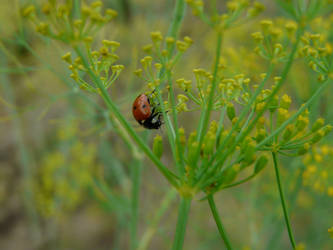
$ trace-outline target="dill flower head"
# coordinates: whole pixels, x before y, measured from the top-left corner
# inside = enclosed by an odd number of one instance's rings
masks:
[[[29,5],[21,10],[21,15],[25,18],[29,19],[34,26],[37,32],[52,39],[58,40],[68,44],[83,41],[90,36],[94,36],[99,29],[111,21],[117,16],[117,12],[111,9],[107,9],[103,10],[103,5],[102,1],[93,1],[90,5],[84,2],[83,1],[81,6],[76,6],[74,1],[67,1],[63,3],[60,1],[45,1],[40,7],[42,11],[37,16],[36,7],[33,5]]]
[[[330,166],[330,162],[332,161],[333,157],[333,147],[329,145],[325,144],[324,145],[318,146],[314,148],[303,157],[303,162],[305,166],[305,170],[303,173],[303,184],[308,187],[319,193],[329,195],[327,196],[333,197],[333,170]]]

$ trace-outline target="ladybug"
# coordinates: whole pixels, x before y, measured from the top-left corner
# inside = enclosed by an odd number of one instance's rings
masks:
[[[135,100],[133,103],[132,110],[133,115],[137,122],[145,128],[150,129],[159,129],[163,123],[162,122],[161,120],[162,116],[161,112],[159,112],[154,108],[156,107],[152,107],[148,96],[144,94],[140,94]]]

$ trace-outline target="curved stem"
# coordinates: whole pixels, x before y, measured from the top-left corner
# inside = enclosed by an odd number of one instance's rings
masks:
[[[131,240],[130,245],[131,245],[130,249],[133,250],[137,249],[138,242],[137,241],[137,230],[138,224],[139,206],[140,182],[141,184],[142,161],[138,161],[135,165],[136,161],[135,160],[134,164],[131,164],[131,179],[132,183],[131,198],[131,221],[130,230]]]
[[[148,246],[149,243],[153,237],[158,228],[158,225],[162,217],[169,208],[174,199],[176,198],[177,192],[176,190],[172,188],[168,192],[163,199],[160,206],[157,210],[154,215],[151,223],[141,238],[138,248],[138,250],[146,250]]]
[[[132,137],[134,141],[138,146],[153,162],[158,168],[165,177],[173,186],[177,187],[178,185],[177,181],[174,179],[178,177],[169,170],[162,163],[154,154],[146,144],[137,134],[132,127],[121,113],[119,109],[111,99],[108,93],[100,79],[91,69],[88,62],[86,58],[79,47],[75,47],[75,51],[82,60],[83,64],[88,71],[88,73],[91,77],[95,84],[97,85],[101,92],[101,96],[105,102],[107,106],[117,119],[128,134]]]
[[[287,227],[289,238],[293,249],[295,249],[295,243],[292,231],[290,224],[289,218],[285,202],[284,194],[282,188],[278,166],[276,154],[275,152],[272,152],[272,155],[274,164],[276,179],[278,187],[280,198],[281,204],[283,209],[284,217]]]
[[[210,207],[212,213],[217,226],[221,237],[223,240],[225,244],[227,249],[230,250],[232,249],[232,247],[226,233],[219,215],[217,210],[213,196],[214,195],[209,195],[208,198],[208,200]]]
[[[183,197],[181,197],[181,199],[178,214],[178,219],[175,233],[173,245],[172,249],[175,250],[180,250],[183,248],[184,238],[185,238],[186,226],[188,218],[191,202],[191,198]]]

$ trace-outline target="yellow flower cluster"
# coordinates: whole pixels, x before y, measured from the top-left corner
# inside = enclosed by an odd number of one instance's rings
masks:
[[[184,37],[183,41],[179,40],[176,41],[173,37],[169,37],[163,38],[162,33],[158,31],[154,31],[156,32],[151,32],[151,39],[152,43],[147,45],[143,47],[143,51],[148,55],[140,60],[142,67],[134,71],[134,74],[142,79],[147,82],[149,90],[145,93],[150,94],[153,105],[156,95],[155,89],[161,85],[161,83],[165,81],[167,77],[166,71],[172,72],[171,71],[179,60],[183,54],[193,43],[192,39],[188,36]],[[182,111],[187,110],[184,98],[177,99],[181,102],[178,103],[177,110]],[[177,53],[171,53],[175,47]],[[189,84],[185,85],[188,86],[189,88]],[[162,92],[162,89],[159,90]]]
[[[302,37],[302,41],[303,45],[301,49],[300,47],[299,54],[300,56],[304,57],[309,67],[313,70],[319,74],[318,79],[320,81],[325,81],[328,77],[333,79],[333,61],[332,57],[333,53],[333,43],[329,42],[327,38],[325,33],[321,34],[319,33],[313,34],[308,32]]]
[[[204,21],[218,30],[221,30],[236,26],[240,23],[249,21],[249,19],[258,16],[264,9],[264,5],[258,2],[257,1],[253,2],[249,0],[231,0],[226,2],[226,13],[220,14],[215,14],[212,16],[206,16],[204,9],[204,2],[201,0],[186,0],[187,3],[192,9],[193,14],[200,17]]]
[[[296,155],[302,155],[308,152],[313,145],[317,143],[331,131],[333,126],[329,125],[325,125],[324,119],[320,118],[311,126],[309,126],[309,114],[308,109],[302,112],[277,135],[274,141],[266,142],[262,149],[267,149],[269,148],[274,151],[284,154],[286,152],[296,152]],[[291,106],[291,98],[287,95],[280,97],[277,96],[273,99],[268,108],[270,115],[269,122],[265,117],[261,117],[257,126],[257,131],[256,140],[258,143],[264,140],[268,134],[283,125],[292,115],[289,110]],[[266,104],[266,99],[270,94],[272,90],[266,89],[261,92],[257,99],[256,111],[260,112]]]
[[[328,196],[333,197],[333,168],[331,167],[331,163],[333,159],[333,147],[329,145],[324,145],[315,148],[305,155],[303,159],[303,162],[306,168],[303,174],[303,185],[310,187],[317,192],[322,193],[326,193]]]
[[[106,89],[110,87],[115,81],[118,77],[121,72],[125,67],[122,65],[117,65],[113,63],[118,60],[118,56],[114,53],[120,44],[114,41],[104,40],[102,41],[103,45],[99,50],[92,50],[90,45],[92,38],[88,37],[85,39],[86,45],[86,49],[89,60],[90,66],[89,64],[90,69],[95,73],[93,74],[100,76],[100,79]],[[61,58],[69,64],[69,68],[72,72],[71,77],[77,82],[81,89],[84,89],[91,92],[99,92],[99,89],[95,86],[91,84],[86,81],[81,77],[80,72],[88,72],[87,66],[83,64],[81,56],[73,59],[71,53],[67,53]]]
[[[250,90],[249,85],[251,80],[243,74],[238,74],[231,78],[227,78],[223,77],[222,73],[225,65],[220,64],[219,66],[218,81],[218,87],[216,92],[214,95],[214,101],[213,110],[219,110],[227,104],[233,105],[232,101],[242,105],[246,105],[249,99],[250,95]],[[202,68],[198,68],[193,70],[194,75],[195,79],[196,89],[191,88],[193,84],[191,80],[185,80],[183,77],[175,81],[177,85],[184,93],[184,95],[188,98],[182,98],[183,104],[189,100],[193,101],[197,105],[201,106],[207,103],[207,99],[211,90],[212,83],[213,79],[213,75],[209,72]]]
[[[96,149],[95,145],[76,140],[72,141],[77,135],[77,130],[72,125],[58,132],[58,139],[60,144],[65,144],[68,149],[64,152],[60,149],[56,149],[45,154],[45,156],[41,159],[38,174],[34,185],[36,204],[41,213],[45,216],[63,216],[65,211],[69,212],[77,207],[83,200],[84,194],[91,183],[91,177],[94,169],[96,158]]]
[[[83,41],[87,36],[92,36],[105,24],[111,21],[117,16],[117,12],[111,9],[106,9],[102,15],[103,4],[102,1],[95,1],[90,4],[85,3],[85,1],[81,1],[81,6],[75,6],[75,1],[64,1],[66,2],[48,0],[41,6],[36,7],[41,10],[41,16],[36,14],[39,13],[34,5],[30,5],[21,10],[22,16],[32,21],[36,28],[36,31],[45,36],[68,43],[72,42]]]
[[[297,24],[293,21],[282,19],[274,20],[267,19],[260,22],[260,31],[252,33],[252,36],[257,45],[255,52],[262,57],[267,60],[273,61],[274,63],[284,61],[287,54],[286,49],[288,45],[295,35],[294,34],[297,28]]]

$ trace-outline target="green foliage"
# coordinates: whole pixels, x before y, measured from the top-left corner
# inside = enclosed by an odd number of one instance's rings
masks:
[[[218,1],[184,0],[175,1],[174,17],[170,20],[168,33],[162,26],[161,31],[150,32],[150,42],[144,46],[139,54],[142,58],[136,66],[137,52],[134,48],[133,57],[119,33],[115,32],[118,42],[105,39],[110,35],[101,32],[117,15],[116,10],[104,8],[102,1],[57,1],[49,0],[40,5],[27,5],[21,9],[21,14],[47,42],[66,51],[62,57],[63,63],[70,70],[61,77],[77,85],[68,84],[71,93],[81,95],[83,103],[91,108],[91,119],[103,127],[101,134],[111,131],[117,139],[112,148],[115,152],[112,162],[133,161],[129,166],[130,178],[122,165],[114,174],[124,193],[118,198],[109,182],[115,181],[104,173],[97,174],[94,166],[99,155],[105,148],[99,149],[94,145],[77,140],[77,132],[69,136],[62,132],[56,143],[66,146],[46,151],[37,163],[40,167],[34,176],[36,180],[33,186],[37,211],[49,217],[59,217],[63,211],[73,211],[83,202],[84,192],[91,189],[101,205],[130,217],[131,247],[146,246],[151,230],[139,245],[137,238],[139,196],[141,177],[141,166],[145,159],[149,159],[180,197],[179,213],[174,238],[173,249],[182,249],[191,205],[197,199],[208,202],[219,233],[228,249],[232,249],[232,242],[228,237],[217,210],[214,198],[219,191],[231,188],[264,176],[271,170],[265,167],[273,163],[282,210],[293,249],[302,248],[295,241],[287,210],[288,194],[285,195],[283,174],[284,156],[289,160],[302,156],[305,169],[300,175],[304,185],[331,197],[333,193],[331,180],[332,170],[324,170],[331,158],[331,145],[319,146],[322,141],[328,140],[332,126],[324,122],[324,116],[330,122],[330,115],[315,113],[319,99],[331,85],[333,77],[332,13],[328,18],[327,11],[332,9],[332,1],[278,0],[274,1],[288,16],[281,18],[257,18],[265,9],[264,5],[256,1],[242,0],[232,0],[222,4]],[[149,96],[150,104],[163,118],[163,128],[151,141],[145,138],[130,116],[130,103],[125,103],[129,96],[137,96],[133,89],[123,87],[129,79],[143,85],[141,92]],[[193,23],[202,25],[199,29],[206,32],[199,38],[182,28],[187,6],[191,9],[195,17],[187,16]],[[302,81],[303,71],[311,77],[307,86],[313,91],[304,101],[298,98],[295,86]],[[204,39],[209,40],[207,52],[215,48],[213,53],[203,53],[204,60],[201,64]],[[236,45],[230,44],[229,37],[239,35]],[[140,48],[146,41],[130,41]],[[247,64],[251,70],[238,70]],[[129,77],[129,71],[134,71],[134,80]],[[72,106],[80,110],[81,102]],[[186,65],[191,65],[191,73],[186,70]],[[33,49],[21,42],[32,53]],[[122,27],[118,22],[113,28]],[[299,66],[302,73],[295,73]],[[288,173],[297,171],[287,168]]]

